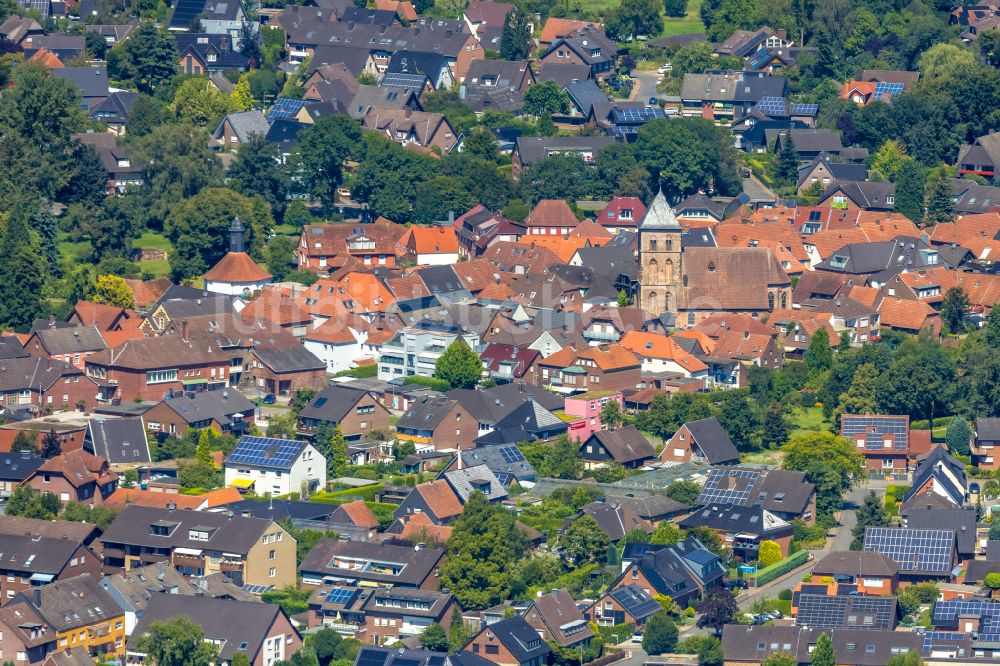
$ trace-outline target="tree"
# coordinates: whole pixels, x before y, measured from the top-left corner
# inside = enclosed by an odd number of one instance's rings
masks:
[[[699,666],[722,666],[724,661],[724,657],[719,639],[708,635],[694,635],[684,639],[678,644],[677,651],[681,653],[697,653]]]
[[[42,450],[41,455],[47,459],[60,455],[62,451],[61,450],[60,440],[54,429],[51,429],[45,436],[42,442]]]
[[[347,446],[341,427],[338,423],[334,428],[330,444],[331,457],[328,460],[328,468],[331,473],[336,476],[341,476],[345,472],[348,465]]]
[[[962,70],[975,64],[975,54],[967,48],[962,48],[950,43],[939,43],[932,46],[923,53],[916,64],[924,79],[933,79],[953,76]]]
[[[797,184],[799,172],[799,161],[794,142],[790,131],[783,137],[781,149],[778,155],[777,171],[776,175],[779,181],[789,186]]]
[[[589,515],[585,514],[572,522],[558,539],[555,547],[560,550],[563,558],[571,565],[576,567],[588,562],[596,561],[599,556],[607,550],[609,539],[594,518]]]
[[[660,524],[650,537],[650,543],[657,544],[672,545],[677,543],[684,539],[684,534],[682,530],[673,524],[662,520]]]
[[[168,121],[169,115],[166,105],[161,99],[144,94],[139,94],[134,103],[129,113],[125,128],[126,134],[131,137],[141,137],[147,135],[156,127]]]
[[[229,96],[228,105],[230,110],[237,112],[249,111],[253,106],[253,97],[248,73],[245,73],[241,75]]]
[[[108,191],[108,180],[107,171],[103,164],[99,155],[93,146],[77,143],[72,152],[73,175],[67,186],[60,195],[60,200],[68,204],[79,203],[98,205],[106,198]]]
[[[769,447],[777,446],[786,442],[790,431],[789,425],[784,413],[778,403],[772,403],[767,412],[764,419],[761,438],[762,445]]]
[[[6,229],[0,242],[0,325],[5,325],[26,332],[42,309],[42,294],[45,284],[46,267],[38,250],[38,243],[33,237],[26,220],[27,209],[12,210],[7,220]]]
[[[798,666],[798,659],[792,654],[785,652],[775,652],[768,655],[762,662],[762,666]]]
[[[862,504],[856,511],[856,524],[852,530],[852,540],[850,550],[861,551],[863,544],[865,532],[868,527],[884,527],[889,525],[889,520],[883,505],[875,491],[866,494]]]
[[[158,666],[202,666],[217,660],[218,650],[217,645],[205,641],[203,629],[186,616],[178,616],[165,621],[157,621],[150,624],[146,633],[136,639],[136,647]]]
[[[606,553],[605,563],[611,567],[617,567],[621,562],[620,554],[617,547],[613,542],[609,542]]]
[[[257,22],[252,22],[244,21],[241,25],[239,41],[239,47],[240,53],[249,59],[252,65],[259,66],[263,63],[262,52],[260,42],[260,32]]]
[[[833,362],[833,355],[829,335],[825,327],[819,327],[811,337],[809,346],[804,355],[806,363],[812,373],[818,373],[829,370]]]
[[[620,404],[615,400],[609,400],[602,406],[599,417],[601,424],[612,430],[616,429],[622,425],[623,421],[623,417]]]
[[[450,644],[450,651],[454,653],[462,650],[468,642],[470,635],[470,628],[463,622],[460,611],[452,614],[451,624],[449,628]]]
[[[93,300],[98,303],[102,303],[126,309],[131,309],[135,308],[134,294],[123,278],[113,275],[100,275],[96,281],[94,291]]]
[[[199,126],[217,123],[230,109],[230,100],[206,78],[196,77],[187,79],[176,89],[171,106],[177,118]]]
[[[207,188],[193,196],[174,205],[164,225],[164,233],[174,244],[176,250],[169,255],[172,276],[178,281],[202,274],[217,263],[229,250],[229,230],[234,216],[239,218],[244,224],[251,255],[261,255],[259,249],[263,241],[263,230],[273,226],[273,221],[266,205],[256,206],[254,200],[227,188]]]
[[[994,592],[1000,588],[1000,573],[993,572],[986,575],[983,580],[983,584]]]
[[[296,242],[288,236],[280,235],[274,238],[269,242],[267,250],[267,268],[272,275],[275,281],[283,281],[289,273],[293,271],[295,260],[295,256]]]
[[[830,637],[824,632],[818,637],[813,651],[811,655],[811,666],[836,666],[837,662],[832,641]]]
[[[696,482],[684,479],[680,479],[672,482],[664,489],[663,494],[669,498],[686,505],[690,506],[694,506],[701,491],[701,486]]]
[[[1000,307],[991,307],[984,331],[984,341],[992,350],[1000,349]]]
[[[177,72],[179,59],[174,38],[165,28],[157,27],[154,23],[144,22],[130,35],[129,39],[114,47],[109,54],[109,70],[113,77],[121,79],[131,79],[140,92],[150,94],[163,84],[169,82]]]
[[[446,381],[451,388],[472,389],[478,384],[482,376],[482,362],[479,356],[467,345],[463,338],[452,342],[436,362],[434,377]]]
[[[275,216],[281,216],[286,209],[291,183],[287,170],[280,162],[280,149],[276,143],[267,141],[261,136],[253,133],[249,139],[241,145],[236,158],[228,173],[230,182],[236,190],[248,197],[259,193],[270,206]],[[304,206],[301,201],[296,200],[299,205]]]
[[[684,18],[687,14],[687,10],[688,0],[664,0],[663,2],[665,14],[669,17],[674,18]]]
[[[341,183],[343,162],[358,150],[361,143],[361,133],[357,122],[345,115],[332,115],[321,118],[301,132],[294,161],[300,170],[302,181],[309,193],[322,197],[326,202],[333,202],[335,189]]]
[[[208,428],[201,430],[198,439],[198,444],[196,450],[195,458],[198,463],[205,465],[210,465],[214,466],[214,461],[212,453],[211,443],[209,437]]]
[[[335,659],[344,658],[346,651],[347,642],[334,630],[329,628],[323,628],[318,631],[307,639],[317,659],[322,666],[326,666]]]
[[[877,397],[879,377],[877,367],[872,363],[863,363],[857,366],[849,388],[846,392],[841,394],[839,398],[839,409],[841,413],[854,414],[871,414],[876,412],[877,406]]]
[[[905,148],[898,140],[889,140],[884,143],[873,156],[869,169],[869,176],[878,180],[891,180],[895,178],[903,163],[910,159],[906,152]]]
[[[946,293],[941,308],[941,317],[945,332],[952,334],[960,334],[966,331],[969,325],[966,318],[970,303],[963,289],[959,287],[951,287]]]
[[[950,422],[946,431],[946,442],[950,453],[957,455],[968,456],[970,452],[970,441],[972,433],[967,421],[964,417],[956,416]]]
[[[38,440],[37,433],[22,430],[17,433],[11,445],[11,450],[15,452],[26,451],[34,454],[38,454]]]
[[[924,225],[931,225],[939,223],[952,221],[954,214],[953,194],[946,171],[942,168],[932,170],[926,181],[924,196],[924,215],[922,221]]]
[[[231,666],[252,666],[249,658],[244,654],[238,652],[233,655],[231,662],[230,661]]]
[[[450,646],[449,639],[443,627],[439,623],[435,622],[429,625],[423,630],[419,636],[419,640],[422,647],[426,650],[437,652],[447,652]]]
[[[719,633],[725,625],[732,623],[738,609],[735,597],[730,591],[723,589],[714,592],[703,598],[695,607],[696,611],[701,614],[696,624],[700,628],[710,627]]]
[[[864,460],[856,451],[852,443],[841,437],[828,433],[812,433],[793,437],[789,443],[782,447],[782,467],[787,469],[805,472],[808,480],[816,486],[817,498],[817,515],[828,516],[840,506],[842,495],[864,476]]]
[[[448,557],[440,568],[441,580],[465,609],[484,609],[509,598],[511,579],[515,563],[521,559],[527,548],[526,538],[516,525],[514,514],[503,507],[489,503],[485,495],[477,491],[472,493],[455,523],[447,544]]]
[[[501,59],[510,61],[525,60],[529,58],[533,44],[530,29],[524,14],[515,8],[508,15],[502,31],[500,50]]]
[[[744,391],[738,392],[729,392],[723,396],[723,403],[718,415],[718,421],[738,449],[745,450],[750,448],[757,435],[760,424],[757,414]]]
[[[923,219],[924,207],[923,201],[926,182],[926,173],[922,166],[914,159],[907,159],[902,162],[896,174],[895,200],[894,208],[913,222],[919,222]]]
[[[662,31],[663,24],[660,15],[661,0],[621,0],[620,5],[605,18],[605,31],[609,38],[620,41],[639,36],[656,36]]]
[[[568,96],[560,86],[553,81],[547,81],[536,84],[528,88],[523,97],[523,110],[525,114],[540,117],[547,117],[557,113],[568,113],[570,101]]]
[[[737,169],[739,159],[728,132],[703,119],[682,118],[674,120],[655,120],[645,124],[639,131],[634,145],[637,162],[652,174],[654,184],[658,184],[669,199],[676,200],[701,190],[705,191],[714,190],[724,194],[733,194],[741,187]]]
[[[766,540],[761,542],[758,554],[758,560],[761,567],[768,567],[780,561],[782,557],[780,545],[770,540]]]
[[[650,655],[656,655],[674,652],[677,646],[679,630],[667,610],[661,610],[650,616],[643,633],[642,646],[644,651]]]

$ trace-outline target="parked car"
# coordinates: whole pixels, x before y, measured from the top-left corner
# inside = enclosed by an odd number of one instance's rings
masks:
[[[351,196],[351,191],[346,187],[342,186],[337,188],[336,193],[339,198],[345,199],[349,199]]]
[[[641,643],[643,639],[643,634],[640,632],[635,632],[632,636],[631,638],[632,642],[639,643]]]
[[[656,70],[660,74],[664,74],[668,72],[672,71],[672,63],[666,63]]]
[[[650,97],[648,101],[648,106],[653,107],[658,106],[659,102],[657,98],[655,97]]]
[[[723,587],[728,590],[741,589],[748,589],[749,586],[747,581],[743,579],[731,579],[723,582]]]
[[[263,404],[270,405],[276,404],[276,396],[270,393],[263,396]]]

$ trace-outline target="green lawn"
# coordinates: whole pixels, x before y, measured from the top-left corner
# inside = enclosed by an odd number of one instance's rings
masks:
[[[803,408],[799,407],[794,410],[791,419],[793,427],[790,433],[790,437],[794,437],[798,435],[820,432],[828,432],[831,425],[829,421],[824,418],[822,407],[817,407]]]
[[[72,265],[80,262],[83,256],[89,253],[91,248],[90,243],[86,241],[80,242],[75,242],[69,239],[69,233],[63,232],[57,236],[57,246],[62,258]]]
[[[704,32],[705,29],[699,16],[699,12],[702,0],[689,0],[687,8],[687,15],[683,18],[665,18],[664,26],[663,37],[685,34],[699,33]]]
[[[132,242],[135,249],[156,249],[165,251],[169,255],[173,250],[172,242],[161,234],[147,230],[137,239]],[[169,259],[163,259],[161,260],[154,260],[140,261],[139,264],[141,272],[151,274],[155,277],[164,277],[170,274]]]

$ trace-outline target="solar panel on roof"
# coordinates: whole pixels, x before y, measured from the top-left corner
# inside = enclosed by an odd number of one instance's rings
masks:
[[[227,462],[276,467],[288,467],[303,448],[303,443],[299,441],[263,437],[245,436],[240,438],[236,446],[227,459]]]
[[[909,423],[905,417],[893,416],[865,415],[843,415],[842,420],[842,430],[843,436],[853,443],[863,440],[864,444],[863,448],[867,450],[888,450],[906,451],[909,432]]]
[[[824,594],[801,594],[798,599],[796,625],[814,628],[831,629],[848,628],[868,630],[885,630],[893,628],[894,599],[890,597],[858,596],[828,596]]]
[[[788,103],[786,99],[782,97],[770,96],[763,96],[757,104],[755,108],[761,112],[771,117],[784,117],[788,115]]]
[[[338,588],[334,588],[326,595],[325,602],[346,605],[351,601],[357,592],[357,590]]]
[[[760,470],[752,470],[736,469],[734,470],[711,470],[704,486],[698,498],[698,504],[728,504],[745,505],[749,498],[761,475]]]
[[[513,475],[508,473],[498,473],[496,475],[498,480],[502,485],[507,486],[510,484],[513,478]]]
[[[305,103],[304,100],[285,98],[278,98],[268,114],[267,119],[269,124],[278,119],[292,119],[301,110]]]
[[[955,540],[955,532],[950,530],[931,530],[898,528],[868,527],[865,532],[864,551],[880,553],[896,562],[903,571],[912,571],[946,573],[951,570]]]
[[[903,91],[904,85],[900,83],[876,82],[874,94],[878,98],[891,98],[891,96],[899,94]]]
[[[388,659],[391,653],[386,650],[380,650],[368,648],[362,648],[358,655],[357,662],[357,666],[384,666]]]
[[[792,115],[815,116],[818,112],[818,104],[791,103],[791,111]]]
[[[516,446],[503,446],[498,449],[499,454],[500,454],[505,462],[510,463],[520,462],[525,460],[524,456]]]

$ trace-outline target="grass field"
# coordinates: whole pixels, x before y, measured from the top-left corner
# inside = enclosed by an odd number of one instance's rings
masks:
[[[701,21],[699,15],[701,0],[688,0],[687,15],[682,18],[669,18],[664,16],[664,29],[659,35],[649,35],[650,40],[661,37],[704,32],[704,26]],[[566,18],[576,18],[576,15],[601,20],[620,5],[620,0],[570,0],[568,6],[569,12]],[[558,0],[562,4],[563,0]]]
[[[64,232],[60,234],[57,240],[57,246],[65,264],[72,266],[77,264],[84,260],[90,252],[91,247],[88,241],[76,242],[71,240],[69,234]],[[162,250],[169,255],[173,251],[173,247],[169,240],[158,233],[146,231],[138,239],[134,239],[132,244],[134,249],[155,249]],[[157,277],[167,276],[170,272],[168,259],[139,262],[140,270],[145,273],[149,273]]]
[[[790,433],[790,437],[794,437],[798,435],[820,432],[828,432],[831,425],[829,421],[824,418],[822,407],[811,407],[809,408],[796,408],[792,415],[792,421],[793,427]]]

